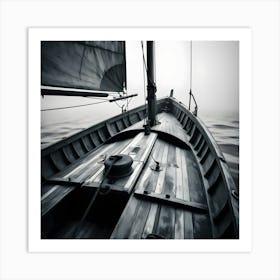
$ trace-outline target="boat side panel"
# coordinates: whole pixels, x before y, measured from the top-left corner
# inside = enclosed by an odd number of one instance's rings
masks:
[[[215,238],[238,238],[239,234],[238,223],[239,225],[238,203],[237,199],[230,194],[237,189],[236,188],[229,171],[222,153],[214,140],[203,123],[186,109],[183,105],[178,103],[171,98],[173,114],[177,117],[178,121],[185,122],[184,128],[190,137],[189,143],[196,157],[203,176],[203,180],[207,190],[206,195],[207,202],[210,210],[211,223],[213,228],[213,233]],[[183,113],[186,117],[181,117]]]

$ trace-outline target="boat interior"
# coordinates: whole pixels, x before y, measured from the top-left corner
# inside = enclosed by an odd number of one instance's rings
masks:
[[[157,111],[156,124],[147,130],[146,124],[146,106],[141,106],[102,122],[51,145],[41,150],[41,238],[46,239],[75,238],[98,239],[184,239],[239,238],[238,196],[236,188],[223,155],[202,121],[188,110],[185,106],[172,97],[157,100]],[[114,167],[120,158],[124,171],[111,175],[109,171]],[[106,169],[107,162],[111,160],[111,165]]]

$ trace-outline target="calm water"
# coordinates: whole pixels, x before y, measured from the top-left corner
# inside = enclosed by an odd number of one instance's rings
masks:
[[[41,119],[42,119],[41,132],[41,144],[42,148],[48,146],[52,143],[56,142],[92,125],[115,115],[120,112],[119,108],[111,104],[106,104],[103,110],[94,111],[85,107],[62,111],[42,112]],[[237,187],[239,187],[239,122],[238,115],[220,114],[208,114],[200,116],[216,140],[223,153],[231,171],[234,180]]]
[[[208,128],[212,134],[224,155],[229,167],[237,188],[239,188],[239,121],[238,114],[232,115],[223,114],[219,116],[217,115],[208,115],[201,118]]]

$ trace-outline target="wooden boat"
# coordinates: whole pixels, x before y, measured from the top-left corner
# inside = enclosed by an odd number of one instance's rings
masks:
[[[202,121],[183,104],[179,102],[172,96],[156,100],[152,73],[148,73],[149,78],[148,91],[148,113],[145,105],[141,106],[99,123],[41,150],[41,238],[49,238],[140,239],[150,239],[154,238],[177,239],[239,238],[239,207],[237,190],[224,157],[214,139]],[[152,60],[153,43],[148,41],[147,50],[147,63],[148,71],[153,72]]]

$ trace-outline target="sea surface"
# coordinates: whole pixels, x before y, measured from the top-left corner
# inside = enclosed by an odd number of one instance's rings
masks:
[[[221,150],[227,162],[236,185],[239,191],[239,118],[238,114],[227,114],[210,114],[200,117],[207,127],[212,134],[217,143]]]
[[[93,111],[85,107],[72,109],[68,111],[62,111],[41,112],[41,147],[43,148],[48,146],[53,143],[65,138],[79,131],[89,127],[94,124],[120,113],[120,109],[110,104],[106,104],[103,110]],[[209,114],[199,115],[200,119],[204,122],[212,134],[221,150],[222,151],[227,162],[236,185],[239,190],[239,121],[238,114],[218,113],[207,113]]]

